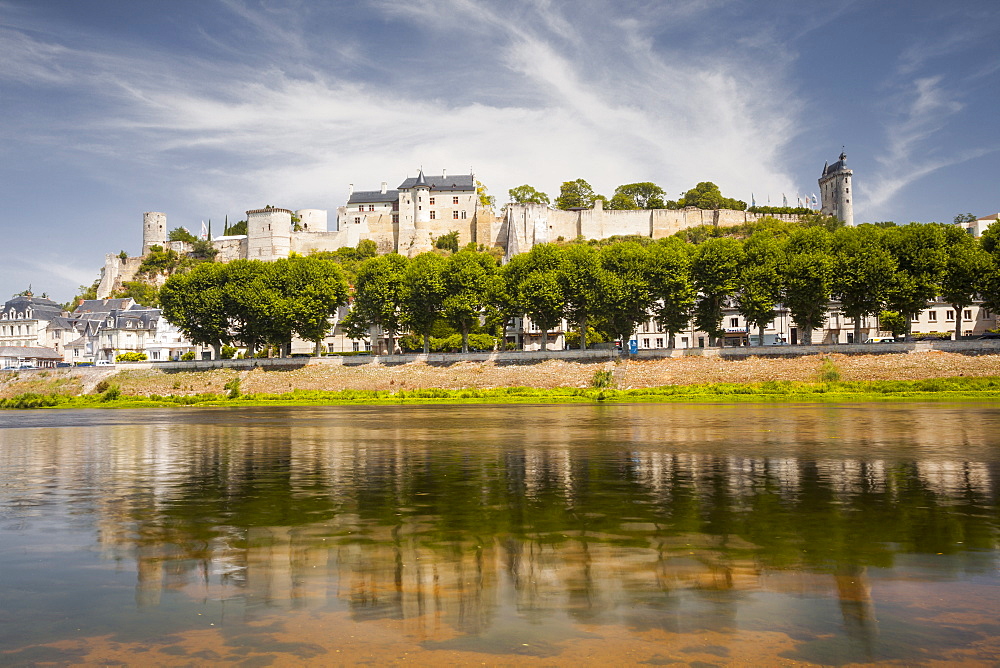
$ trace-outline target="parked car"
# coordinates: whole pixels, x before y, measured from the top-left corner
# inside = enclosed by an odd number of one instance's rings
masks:
[[[96,362],[96,366],[114,366],[114,363],[110,361],[106,360],[99,360],[97,361]]]
[[[867,343],[894,343],[895,341],[894,337],[872,337],[865,342]]]

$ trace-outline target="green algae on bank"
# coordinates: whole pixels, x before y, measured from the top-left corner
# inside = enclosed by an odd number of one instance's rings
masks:
[[[482,389],[353,390],[328,391],[314,390],[294,390],[282,393],[230,395],[209,393],[190,395],[124,395],[115,386],[101,394],[72,396],[28,393],[0,400],[0,408],[13,409],[48,408],[143,408],[173,406],[235,407],[244,406],[387,405],[410,404],[641,402],[796,401],[960,400],[964,399],[989,400],[1000,398],[1000,376],[971,378],[963,377],[902,381],[898,380],[821,382],[771,381],[760,383],[717,383],[694,385],[675,385],[625,390],[586,388],[547,388],[513,387]]]

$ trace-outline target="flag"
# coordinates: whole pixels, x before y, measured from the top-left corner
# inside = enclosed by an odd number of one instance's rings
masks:
[[[204,221],[201,221],[201,231],[200,238],[204,240],[207,239],[208,233],[207,228]]]

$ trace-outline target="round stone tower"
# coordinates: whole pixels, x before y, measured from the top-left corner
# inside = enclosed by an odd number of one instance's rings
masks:
[[[272,261],[290,256],[291,237],[291,219],[293,212],[287,209],[271,208],[247,211],[248,231],[248,248],[247,255],[248,259],[257,259],[267,261]]]
[[[414,223],[418,226],[422,223],[429,223],[429,197],[430,187],[421,168],[415,183],[412,185],[413,191]]]
[[[145,212],[143,215],[143,238],[142,255],[148,255],[151,245],[165,246],[167,238],[166,219],[166,214],[161,212]]]
[[[838,162],[832,165],[826,164],[818,182],[821,193],[821,214],[831,215],[843,221],[848,226],[853,226],[852,184],[851,184],[853,172],[846,165],[846,152],[841,152]]]

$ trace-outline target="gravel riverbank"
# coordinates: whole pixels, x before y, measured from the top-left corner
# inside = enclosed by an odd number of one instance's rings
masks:
[[[238,377],[242,393],[280,393],[292,390],[408,390],[426,388],[458,389],[521,386],[544,388],[567,387],[590,387],[596,371],[612,370],[614,388],[623,389],[710,383],[754,383],[774,380],[819,381],[824,360],[829,359],[844,381],[875,380],[915,380],[928,378],[1000,376],[1000,355],[972,356],[940,351],[929,351],[904,354],[809,356],[777,359],[753,357],[735,360],[703,357],[585,362],[550,360],[527,364],[497,364],[490,362],[460,362],[438,365],[419,362],[392,366],[373,364],[354,366],[312,365],[293,369],[259,368],[248,370],[220,369],[196,372],[167,372],[160,369],[86,368],[0,373],[0,399],[27,393],[76,395],[97,392],[102,381],[119,385],[124,395],[187,395],[201,393],[224,393],[226,383]]]

